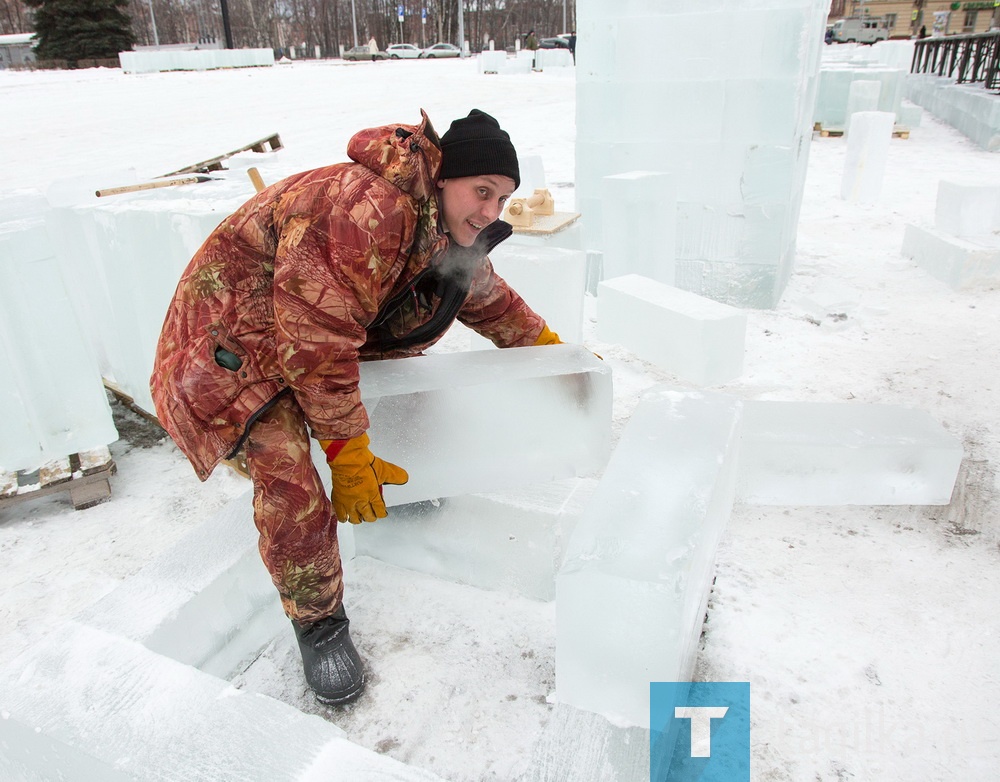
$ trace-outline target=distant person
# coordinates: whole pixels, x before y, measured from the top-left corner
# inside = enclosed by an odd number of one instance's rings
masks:
[[[577,36],[574,29],[568,37],[568,47],[572,55],[574,64],[575,64],[575,53]]]
[[[425,113],[417,125],[395,124],[361,130],[347,144],[351,161],[293,175],[256,194],[214,230],[184,270],[167,312],[155,355],[151,389],[159,420],[205,481],[221,460],[244,454],[253,486],[253,511],[261,555],[297,636],[307,683],[322,703],[336,705],[356,699],[365,685],[363,665],[349,634],[336,523],[372,522],[387,515],[381,486],[408,482],[406,470],[373,456],[368,435],[369,419],[359,391],[359,362],[417,355],[440,339],[456,319],[502,347],[559,344],[559,337],[493,269],[487,254],[513,232],[510,225],[497,218],[520,181],[517,155],[508,135],[491,115],[474,109],[439,138]],[[319,441],[332,474],[332,497],[328,497],[310,456],[310,436]]]
[[[533,51],[537,50],[539,47],[539,42],[534,30],[530,30],[527,35],[525,39],[525,49]]]
[[[379,50],[378,48],[377,41],[373,35],[368,42],[368,47],[371,57],[372,61],[376,61]]]
[[[924,39],[928,37],[926,25],[922,25],[919,31],[918,39]]]

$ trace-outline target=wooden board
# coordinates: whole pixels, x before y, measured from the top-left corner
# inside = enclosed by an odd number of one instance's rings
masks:
[[[537,235],[548,235],[556,233],[568,227],[580,217],[580,213],[562,212],[557,211],[550,215],[535,215],[533,225],[529,227],[514,226],[512,231],[516,234]]]

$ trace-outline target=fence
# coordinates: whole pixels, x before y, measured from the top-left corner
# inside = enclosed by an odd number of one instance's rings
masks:
[[[947,36],[939,38],[929,38],[916,41],[910,73],[934,73],[956,79],[957,84],[982,82],[987,90],[1000,90],[1000,31],[981,34]]]

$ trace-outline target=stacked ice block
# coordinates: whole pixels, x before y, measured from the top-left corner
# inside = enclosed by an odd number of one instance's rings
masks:
[[[964,134],[986,151],[1000,151],[1000,103],[994,94],[986,90],[980,85],[956,84],[951,77],[925,73],[909,74],[905,84],[905,97],[914,102]]]
[[[97,363],[82,336],[42,220],[37,217],[0,224],[0,363],[3,367],[4,382],[0,383],[0,408],[3,412],[3,429],[0,438],[0,472],[32,471],[46,462],[108,445],[118,439]]]
[[[238,172],[231,172],[235,180],[215,182],[120,195],[98,199],[94,195],[95,185],[109,187],[125,177],[121,172],[97,179],[90,177],[55,184],[48,195],[52,207],[45,217],[59,263],[71,287],[74,308],[104,376],[148,412],[155,412],[148,387],[155,349],[167,307],[182,272],[197,249],[218,223],[252,195],[252,185]]]
[[[1000,279],[1000,185],[992,183],[959,182],[942,180],[939,184],[935,216],[935,226],[931,228],[910,224],[906,225],[901,253],[912,258],[931,274],[956,290]]]
[[[581,0],[578,5],[576,208],[583,214],[585,250],[601,250],[603,177],[634,171],[655,171],[671,174],[677,186],[676,284],[686,290],[739,306],[770,307],[776,304],[792,269],[796,230],[811,136],[813,108],[827,4],[821,0],[715,0],[695,6],[646,0]],[[660,42],[655,57],[639,42],[653,38]],[[662,236],[657,226],[641,226],[651,237]]]
[[[852,90],[857,95],[856,82],[875,82],[879,84],[878,94],[875,105],[870,105],[871,98],[867,96],[866,105],[857,107],[853,111],[874,110],[894,113],[897,122],[901,122],[901,104],[908,71],[900,68],[888,68],[876,64],[852,63],[824,63],[819,75],[818,90],[813,119],[825,129],[841,129],[846,127],[852,109],[850,105]],[[874,91],[872,87],[865,88]]]

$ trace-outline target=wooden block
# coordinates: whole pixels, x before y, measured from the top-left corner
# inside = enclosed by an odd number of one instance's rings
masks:
[[[0,471],[0,498],[16,495],[18,487],[18,476],[16,472],[12,472]]]
[[[81,479],[73,481],[70,486],[70,496],[75,510],[79,510],[91,507],[107,499],[112,495],[108,476],[108,472],[95,479]]]
[[[78,456],[80,469],[83,475],[89,475],[102,470],[108,469],[112,463],[112,458],[108,446],[102,446],[98,448],[80,452]]]
[[[46,462],[39,470],[39,484],[43,487],[54,485],[70,480],[72,477],[72,470],[69,456]]]

